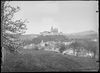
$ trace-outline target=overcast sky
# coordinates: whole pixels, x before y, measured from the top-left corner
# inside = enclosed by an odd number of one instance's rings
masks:
[[[28,31],[27,29],[26,34],[37,34],[44,31],[49,31],[51,27],[52,26],[57,27],[59,30],[60,31],[64,33],[75,33],[85,31],[91,30],[96,31],[98,30],[98,13],[96,13],[96,10],[98,10],[98,2],[96,1],[11,1],[10,5],[17,7],[15,6],[19,6],[21,9],[20,11],[16,13],[14,18],[16,19],[14,20],[22,18],[23,20],[26,19],[30,22],[28,23],[27,24]]]

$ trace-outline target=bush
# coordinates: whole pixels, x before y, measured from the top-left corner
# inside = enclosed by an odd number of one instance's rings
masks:
[[[66,50],[66,48],[64,44],[61,44],[60,47],[59,52],[60,50],[60,54],[61,53]]]

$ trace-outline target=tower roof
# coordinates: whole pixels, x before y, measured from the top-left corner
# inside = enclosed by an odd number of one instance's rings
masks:
[[[58,32],[58,28],[54,28],[52,25],[51,30],[51,32]]]

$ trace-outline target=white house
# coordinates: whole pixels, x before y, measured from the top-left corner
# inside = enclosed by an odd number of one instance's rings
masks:
[[[62,52],[64,53],[61,54],[65,54],[72,55],[76,56],[76,53],[74,49],[70,48],[71,49],[68,49]]]
[[[35,47],[35,45],[34,44],[30,44],[25,46],[24,45],[23,49],[31,49]]]

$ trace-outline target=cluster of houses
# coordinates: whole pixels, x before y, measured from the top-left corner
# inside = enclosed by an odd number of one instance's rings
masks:
[[[33,49],[38,48],[38,50],[52,51],[63,54],[63,55],[67,55],[66,54],[80,57],[93,57],[94,55],[94,53],[90,51],[88,51],[82,47],[81,47],[78,49],[70,48],[72,47],[66,48],[64,47],[62,53],[60,50],[62,49],[60,45],[63,44],[65,46],[68,46],[72,43],[76,41],[64,42],[62,42],[58,41],[60,42],[51,41],[45,42],[42,40],[39,44],[35,45],[37,44],[32,44],[22,47],[25,49]]]

